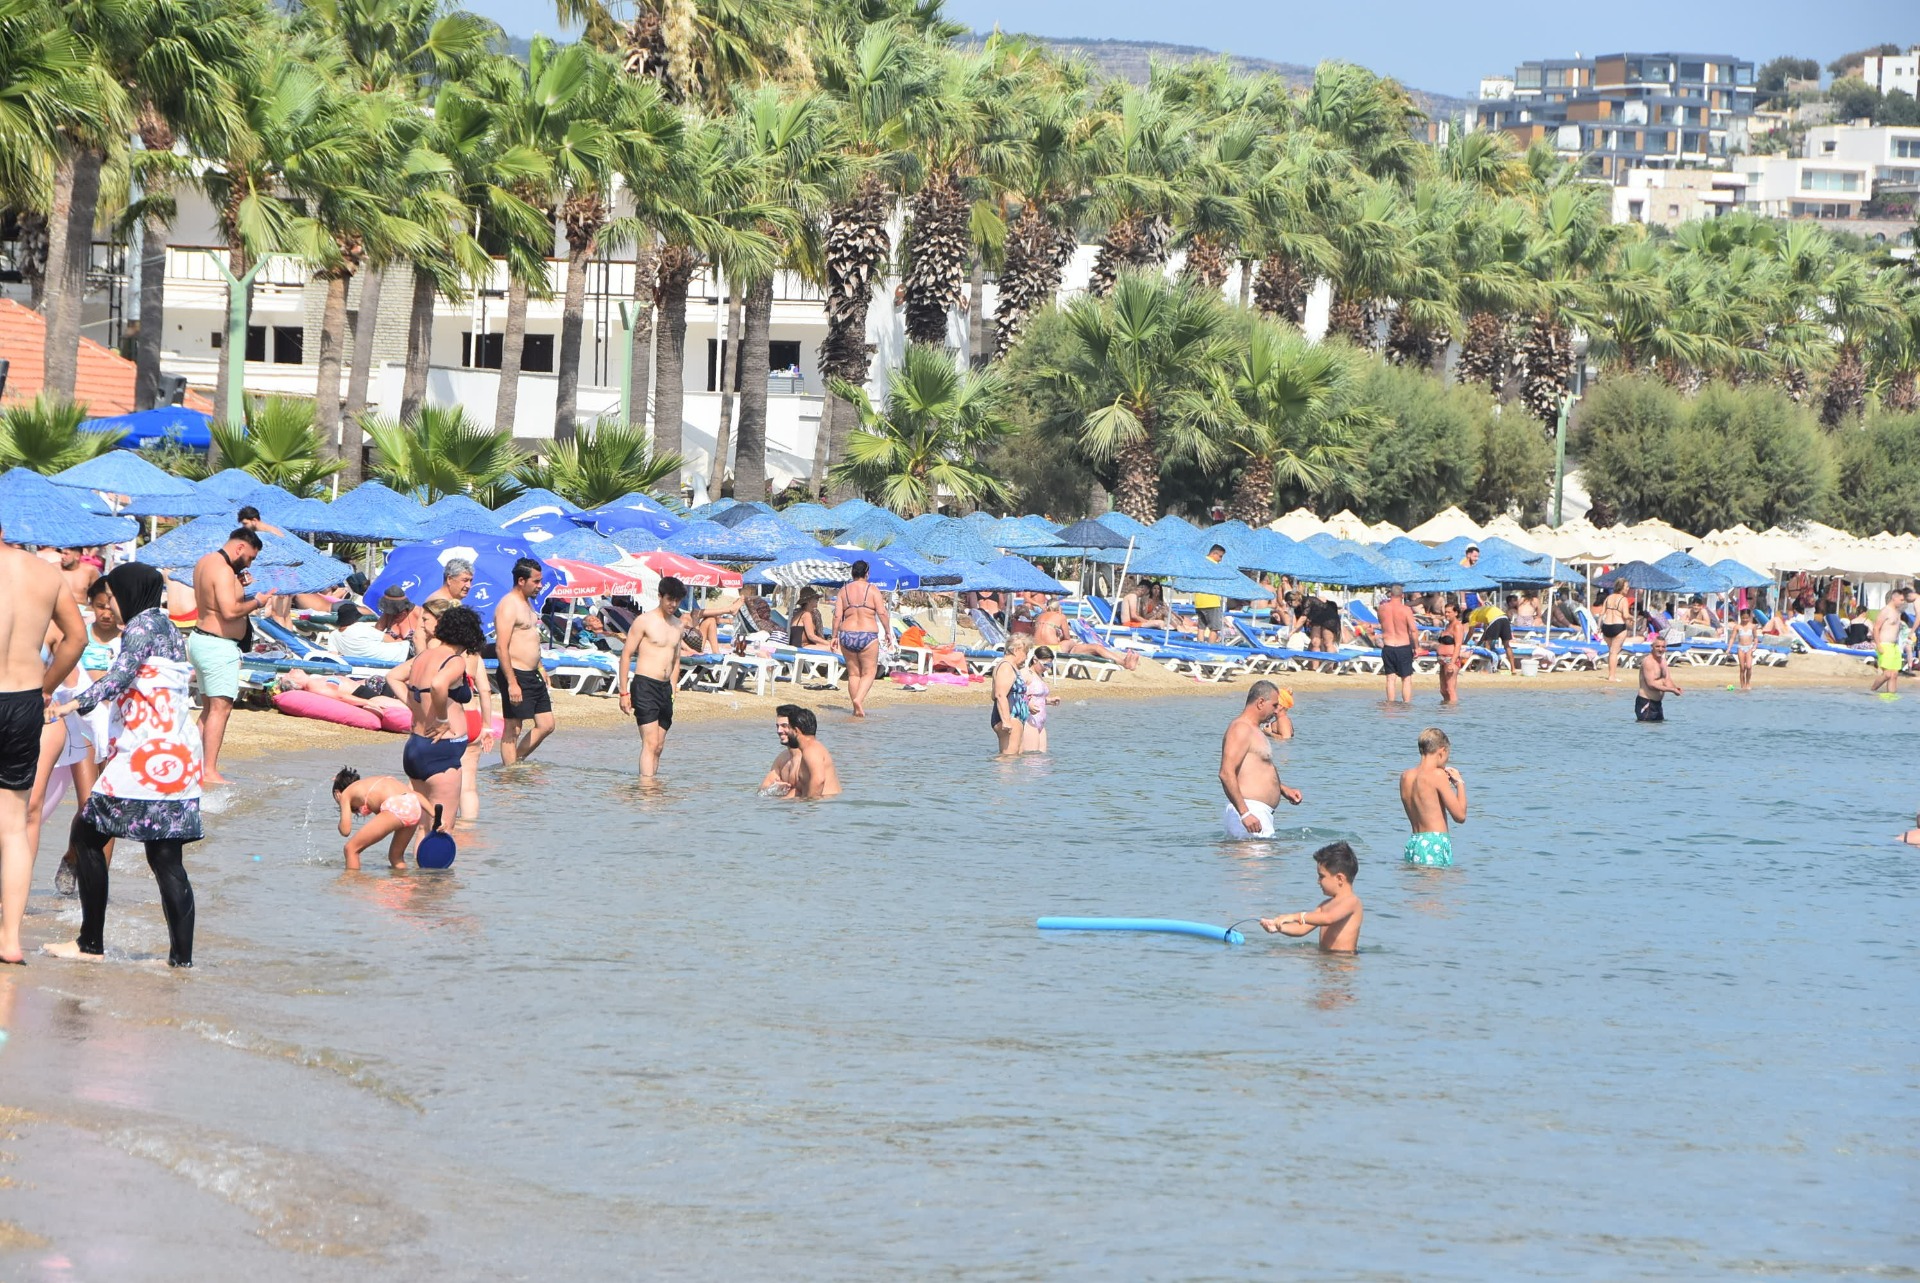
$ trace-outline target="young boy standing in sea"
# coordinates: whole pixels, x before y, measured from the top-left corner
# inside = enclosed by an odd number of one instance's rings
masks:
[[[1351,887],[1357,874],[1357,857],[1347,842],[1335,842],[1321,848],[1314,855],[1320,889],[1327,898],[1314,910],[1260,920],[1263,930],[1302,938],[1317,928],[1321,931],[1319,947],[1324,952],[1356,952],[1363,918],[1363,905]]]
[[[1467,818],[1467,793],[1459,771],[1450,767],[1450,740],[1444,731],[1429,727],[1418,737],[1417,746],[1421,756],[1420,764],[1401,773],[1400,798],[1413,831],[1403,851],[1405,863],[1429,867],[1451,867],[1453,860],[1447,820],[1463,824]]]

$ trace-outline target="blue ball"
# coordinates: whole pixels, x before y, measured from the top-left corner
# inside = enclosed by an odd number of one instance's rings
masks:
[[[260,862],[262,858],[260,855],[256,854],[251,857],[254,862]]]

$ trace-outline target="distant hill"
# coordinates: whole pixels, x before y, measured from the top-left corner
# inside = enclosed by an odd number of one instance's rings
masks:
[[[1102,75],[1139,84],[1146,83],[1152,61],[1187,62],[1218,59],[1222,53],[1201,47],[1151,41],[1072,37],[1051,37],[1019,32],[1022,38],[1064,54],[1081,56]],[[1296,85],[1310,84],[1314,70],[1311,66],[1229,54],[1230,66],[1244,74],[1274,74]],[[1441,120],[1465,113],[1471,106],[1471,100],[1407,87],[1410,94],[1427,114]],[[985,40],[985,33],[976,33],[961,40],[977,45]]]

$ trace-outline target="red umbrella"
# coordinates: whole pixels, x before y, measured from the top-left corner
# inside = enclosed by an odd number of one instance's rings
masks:
[[[742,575],[738,572],[661,549],[631,554],[630,558],[643,564],[657,576],[673,576],[692,587],[715,588],[739,588],[742,583]]]
[[[622,571],[577,560],[553,559],[544,563],[556,573],[559,581],[550,594],[554,598],[568,601],[620,593],[639,595],[643,587],[641,576],[637,571]]]

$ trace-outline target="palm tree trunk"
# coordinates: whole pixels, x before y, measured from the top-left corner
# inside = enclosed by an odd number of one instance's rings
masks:
[[[577,411],[583,339],[585,298],[589,265],[593,250],[591,237],[570,245],[557,370],[557,390],[554,433],[555,441],[572,441],[577,433]]]
[[[1484,387],[1497,397],[1501,393],[1507,361],[1507,341],[1505,324],[1500,317],[1484,312],[1476,312],[1470,317],[1456,368],[1458,379],[1467,385]]]
[[[734,496],[744,502],[764,501],[768,496],[766,461],[770,325],[773,302],[773,280],[771,275],[750,285],[746,298],[741,352],[738,365],[740,384],[740,420],[736,452]]]
[[[324,451],[330,456],[346,460],[349,478],[357,483],[360,464],[357,451],[348,454],[339,438],[341,418],[341,379],[346,327],[347,296],[351,278],[344,270],[325,275],[326,291],[319,332],[314,424]]]
[[[236,279],[245,277],[253,265],[253,259],[235,232],[230,238],[228,248],[228,268]],[[228,402],[229,365],[227,353],[223,350],[216,369],[215,413],[224,419]],[[250,280],[243,292],[241,307],[243,335],[250,325],[253,284]],[[216,442],[210,449],[209,458],[210,467],[218,461],[218,447]],[[244,395],[244,358],[241,364]]]
[[[404,424],[413,422],[425,400],[430,360],[434,308],[437,291],[431,275],[416,264],[414,268],[409,318],[407,353],[399,418]]]
[[[370,269],[360,273],[361,290],[359,304],[352,323],[352,362],[348,377],[348,388],[344,412],[350,421],[356,421],[365,411],[368,401],[373,353],[384,273],[384,269]],[[348,428],[350,435],[359,436],[358,422],[350,422]]]
[[[714,452],[709,472],[708,497],[710,501],[722,497],[732,433],[735,392],[740,387],[739,368],[742,301],[739,280],[729,280],[725,332],[718,344],[718,366],[716,384],[720,394]]]
[[[167,223],[159,218],[148,214],[143,220],[139,328],[135,338],[135,410],[153,408],[158,398],[161,352],[165,321],[165,280]]]
[[[630,339],[631,381],[631,397],[628,409],[628,421],[631,426],[644,427],[647,421],[651,387],[654,329],[654,290],[659,250],[649,233],[636,249],[632,298],[637,313]]]
[[[1345,338],[1357,347],[1371,350],[1370,334],[1365,307],[1359,299],[1347,292],[1336,290],[1336,297],[1329,309],[1328,333]]]
[[[685,392],[685,352],[688,294],[696,265],[695,252],[686,246],[669,244],[662,250],[655,296],[658,314],[655,339],[656,352],[654,454],[682,454]]]
[[[969,297],[967,365],[968,369],[979,369],[985,362],[985,330],[984,299],[985,267],[984,256],[976,251],[972,265]]]
[[[1116,510],[1148,525],[1158,520],[1159,462],[1149,439],[1142,438],[1121,448],[1116,455],[1117,480],[1113,498]]]
[[[516,274],[510,274],[506,316],[502,339],[502,360],[498,376],[494,422],[494,431],[514,432],[517,413],[518,384],[523,362],[529,291],[526,282]]]
[[[1867,386],[1867,372],[1857,344],[1844,341],[1839,347],[1834,364],[1828,374],[1820,415],[1822,424],[1829,428],[1837,428],[1849,418],[1859,414],[1863,408]]]
[[[1310,284],[1294,262],[1284,255],[1272,254],[1262,260],[1254,284],[1254,302],[1260,311],[1298,326],[1303,323]]]
[[[809,495],[824,498],[824,485],[836,418],[843,412],[850,413],[853,409],[828,389],[823,398],[821,415],[816,431],[816,437],[807,488]]]
[[[1895,371],[1891,379],[1886,399],[1888,409],[1904,413],[1920,408],[1920,381],[1916,377],[1917,372],[1913,368]]]
[[[867,319],[878,267],[892,251],[887,226],[895,202],[884,180],[869,174],[851,199],[830,211],[823,255],[827,274],[827,334],[819,351],[822,377],[858,383],[865,382],[872,363],[872,350],[866,340]],[[825,395],[809,480],[809,491],[820,495],[833,454],[838,424],[848,421],[854,410],[829,391]]]
[[[1057,293],[1065,266],[1077,246],[1077,237],[1059,231],[1034,204],[1025,205],[1009,228],[995,312],[994,361],[1003,359],[1022,333],[1034,313],[1050,304]]]
[[[968,225],[969,203],[951,173],[942,171],[933,175],[909,201],[911,220],[907,237],[911,260],[904,288],[906,336],[910,342],[945,347],[950,310],[958,303],[970,238]]]
[[[1231,260],[1226,247],[1213,237],[1201,235],[1195,237],[1189,246],[1182,270],[1182,276],[1198,283],[1217,293],[1223,288],[1231,268]]]
[[[1227,511],[1227,519],[1243,521],[1250,526],[1261,527],[1271,520],[1275,479],[1275,467],[1271,460],[1260,457],[1251,457],[1244,466],[1235,486],[1235,490]]]
[[[50,221],[50,248],[45,303],[44,364],[43,389],[50,397],[71,401],[77,384],[79,339],[91,250],[93,224],[98,205],[101,157],[91,149],[76,149],[64,155],[55,176],[54,203]]]

